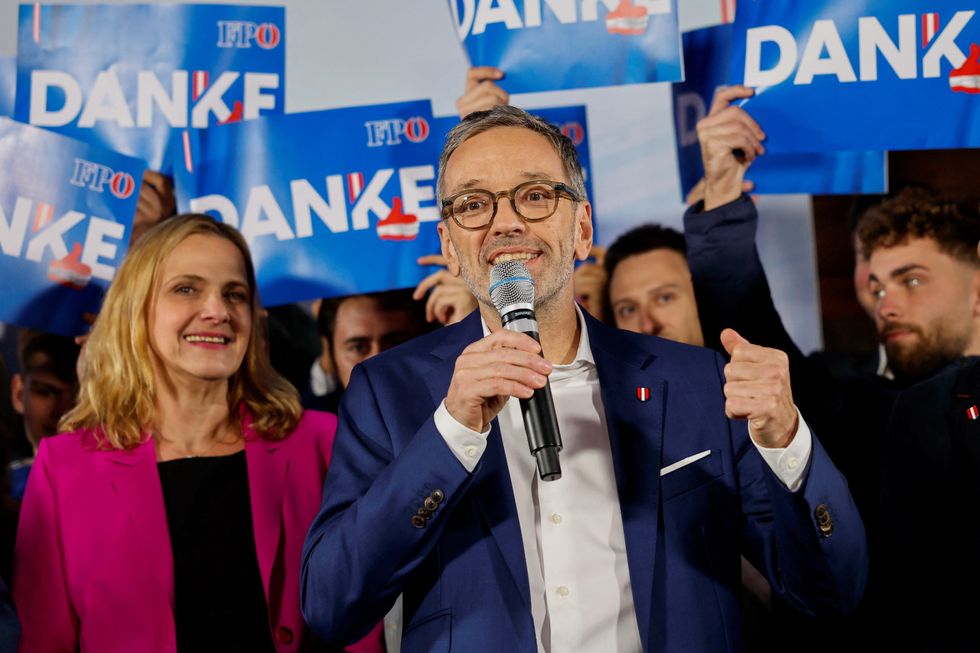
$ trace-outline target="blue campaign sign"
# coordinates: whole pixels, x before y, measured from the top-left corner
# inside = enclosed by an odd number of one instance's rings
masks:
[[[735,24],[731,81],[758,88],[758,94],[743,104],[768,132],[767,148],[772,152],[830,151],[863,148],[876,150],[980,147],[980,18],[976,17],[977,0],[829,0],[805,2],[790,0],[739,0]]]
[[[14,101],[16,85],[16,57],[0,57],[0,116],[12,116],[14,109]]]
[[[176,138],[183,153],[175,168],[175,186],[180,210],[209,213],[240,230],[248,241],[255,261],[262,300],[267,305],[414,286],[426,275],[415,259],[440,251],[436,225],[441,216],[435,200],[436,164],[441,144],[433,136],[431,106],[428,100],[284,115],[181,133]]]
[[[828,194],[884,193],[887,189],[885,153],[877,151],[843,151],[835,152],[766,153],[752,163],[746,177],[755,184],[754,192],[760,194],[785,194],[789,193]],[[674,84],[672,89],[676,142],[683,199],[705,174],[695,124],[708,113],[715,90],[724,83],[729,70],[732,47],[733,25],[727,24],[687,32],[683,35],[686,78],[684,82]],[[760,123],[764,131],[770,129],[766,123]],[[746,107],[753,114],[752,107]]]
[[[678,80],[683,78],[676,0],[449,0],[450,11],[458,34],[474,66],[489,65],[503,69],[507,75],[498,83],[510,93],[517,93]]]
[[[20,5],[18,44],[17,102],[14,115],[17,119],[146,160],[153,170],[171,171],[167,149],[171,129],[198,128],[221,122],[231,122],[283,111],[285,42],[284,8],[217,5],[53,5]]]
[[[84,312],[98,312],[102,297],[125,253],[145,165],[142,161],[5,118],[0,118],[0,167],[6,172],[0,176],[0,277],[5,285],[0,303],[0,321],[66,335],[79,335],[88,328],[82,317]]]

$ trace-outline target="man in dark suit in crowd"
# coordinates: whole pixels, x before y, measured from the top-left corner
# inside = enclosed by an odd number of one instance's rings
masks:
[[[449,135],[441,160],[438,189],[445,216],[438,228],[451,273],[462,275],[481,308],[459,323],[375,357],[355,368],[344,401],[322,508],[306,542],[302,588],[305,618],[328,642],[354,640],[383,616],[399,593],[404,593],[405,623],[402,650],[408,653],[460,649],[471,651],[599,650],[620,651],[740,650],[740,552],[765,571],[774,590],[808,611],[848,610],[860,599],[866,568],[863,528],[843,480],[792,405],[785,357],[727,332],[722,337],[733,358],[728,366],[712,351],[605,327],[576,308],[571,280],[574,261],[588,255],[592,237],[591,211],[573,145],[553,127],[511,106],[472,114]],[[512,258],[525,260],[536,285],[536,309],[541,343],[503,328],[486,290],[492,265]],[[518,400],[543,387],[549,377],[564,442],[561,480],[540,482],[529,454]]]
[[[894,623],[882,600],[879,557],[894,541],[877,533],[882,455],[891,445],[884,442],[886,424],[898,391],[931,376],[965,355],[980,353],[980,272],[975,249],[980,233],[980,219],[921,191],[908,190],[870,210],[858,221],[857,234],[869,267],[869,279],[876,296],[875,319],[894,380],[869,371],[841,380],[799,351],[786,331],[775,308],[754,242],[758,217],[753,202],[742,192],[745,174],[754,158],[764,153],[762,128],[744,111],[729,102],[751,95],[753,90],[736,86],[718,92],[709,115],[698,127],[706,173],[704,198],[685,214],[685,230],[693,279],[700,297],[706,340],[723,325],[732,327],[756,343],[785,350],[789,357],[794,396],[804,417],[821,433],[832,458],[844,473],[866,523],[872,554],[871,574],[866,600],[857,618],[844,624],[842,630],[823,624],[816,626],[821,641],[810,638],[809,649],[871,646],[880,641],[880,623]]]
[[[980,640],[975,619],[980,615],[980,600],[976,591],[980,581],[980,450],[980,358],[965,359],[945,372],[900,394],[888,430],[883,462],[882,531],[892,546],[882,550],[882,596],[894,627],[883,631],[892,637],[889,650],[916,652],[957,653],[977,650]]]

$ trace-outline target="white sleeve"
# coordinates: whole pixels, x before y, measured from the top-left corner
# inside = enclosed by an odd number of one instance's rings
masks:
[[[487,446],[487,437],[490,431],[490,426],[482,433],[472,430],[458,422],[448,411],[443,400],[434,415],[434,421],[437,429],[455,456],[468,472],[472,472],[482,456]]]

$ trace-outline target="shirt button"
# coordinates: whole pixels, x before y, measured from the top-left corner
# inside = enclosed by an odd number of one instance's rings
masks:
[[[557,593],[560,597],[564,597],[563,598],[568,596],[570,592],[569,588],[565,586],[559,586],[557,589]]]
[[[800,461],[797,457],[792,457],[788,459],[787,464],[788,469],[792,470],[796,469],[799,465]]]
[[[551,515],[551,522],[556,525],[561,523],[562,522],[562,518],[560,514],[556,513],[555,513]]]
[[[465,449],[465,454],[467,458],[475,458],[478,451],[476,446],[467,446]]]

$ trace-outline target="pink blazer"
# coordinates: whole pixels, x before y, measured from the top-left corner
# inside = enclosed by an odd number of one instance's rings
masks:
[[[161,485],[152,440],[129,451],[98,450],[92,431],[82,430],[43,440],[29,478],[17,534],[13,591],[23,630],[20,652],[176,653],[173,562]],[[277,653],[295,653],[307,632],[300,611],[300,583],[301,553],[305,535],[320,506],[323,485],[337,423],[335,416],[307,410],[295,431],[282,441],[263,440],[252,430],[250,417],[245,416],[245,447],[257,557],[269,610],[270,625]],[[383,651],[380,623],[366,639],[350,647],[348,651]]]

